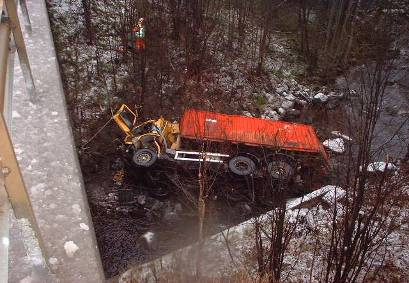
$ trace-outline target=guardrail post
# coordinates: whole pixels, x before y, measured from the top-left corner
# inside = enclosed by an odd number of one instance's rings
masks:
[[[2,113],[0,113],[0,159],[8,168],[8,174],[5,180],[5,188],[16,218],[24,218],[28,219],[35,233],[44,257],[47,258],[37,222],[34,214],[29,196],[22,178],[22,176],[14,151],[7,127]]]
[[[31,22],[28,11],[27,4],[26,0],[20,0],[19,2],[23,16],[24,18],[26,31],[31,34],[32,30]]]
[[[35,100],[35,86],[34,82],[27,52],[25,45],[24,38],[22,33],[19,18],[18,20],[17,8],[16,4],[14,0],[0,0],[1,1],[5,1],[5,4],[7,11],[13,36],[15,42],[20,63],[24,78],[27,90],[31,100]]]
[[[0,23],[0,110],[3,111],[4,107],[4,102],[6,95],[6,91],[7,79],[6,81],[7,75],[8,63],[9,47],[9,43],[10,31],[9,26],[7,22],[3,22],[5,23]]]

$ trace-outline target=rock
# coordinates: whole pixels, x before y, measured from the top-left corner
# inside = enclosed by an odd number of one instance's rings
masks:
[[[270,119],[275,120],[279,120],[281,118],[279,114],[276,111],[269,109],[265,112],[264,116]]]
[[[253,116],[250,112],[246,111],[243,111],[242,114],[243,115],[247,117],[253,117]]]
[[[320,92],[321,93],[317,93],[314,97],[314,100],[324,103],[328,101],[328,96]]]
[[[280,85],[280,86],[276,88],[276,92],[280,94],[284,92],[290,91],[289,90],[288,86],[284,84],[285,85]]]
[[[338,107],[339,103],[336,101],[330,101],[326,104],[326,108],[330,110],[336,109]]]
[[[285,99],[292,101],[293,101],[297,98],[292,94],[291,93],[287,95],[286,94]]]
[[[404,116],[409,115],[409,109],[399,109],[398,113],[397,114],[401,116]]]
[[[294,101],[296,105],[302,106],[303,107],[308,104],[307,101],[300,99],[296,98]]]
[[[311,101],[311,99],[308,93],[304,91],[297,91],[295,94],[299,97],[308,101]]]
[[[280,107],[283,100],[283,98],[277,95],[272,95],[267,97],[268,103],[267,107],[272,108],[276,108]]]
[[[180,219],[179,218],[178,212],[175,207],[171,206],[173,205],[168,204],[164,211],[163,218],[164,221],[167,222],[175,222]]]
[[[329,139],[324,141],[323,144],[325,147],[337,153],[342,153],[345,151],[345,147],[344,140],[341,138],[337,138],[335,139]]]
[[[180,203],[176,203],[174,209],[175,207],[175,211],[177,212],[181,212],[183,209],[182,204]]]
[[[156,237],[154,233],[150,231],[149,231],[145,233],[141,236],[141,238],[144,242],[146,246],[146,247],[151,249],[155,248],[155,239]]]
[[[296,80],[295,79],[291,79],[290,82],[291,85],[294,86],[298,86],[298,84]]]
[[[290,109],[286,112],[286,116],[289,117],[299,117],[301,115],[301,111],[300,111],[296,109]]]
[[[49,259],[49,263],[52,265],[58,264],[58,259],[54,257],[50,257]]]
[[[294,106],[294,101],[286,100],[282,102],[281,107],[287,110],[288,109],[293,108]]]
[[[137,203],[140,205],[145,205],[146,203],[146,196],[144,195],[138,195],[136,199],[137,199]]]
[[[343,98],[344,98],[344,93],[340,92],[342,93],[331,92],[329,94],[328,92],[328,96],[327,94],[329,100],[339,100]]]
[[[284,115],[286,112],[286,110],[281,107],[278,109],[278,113],[281,115]]]
[[[266,92],[265,96],[268,102],[273,102],[277,100],[277,96],[275,94],[267,93]]]

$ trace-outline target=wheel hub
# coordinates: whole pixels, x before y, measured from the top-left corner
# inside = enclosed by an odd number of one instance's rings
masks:
[[[149,153],[145,152],[142,153],[137,156],[137,160],[140,162],[149,162],[152,158],[152,157]]]

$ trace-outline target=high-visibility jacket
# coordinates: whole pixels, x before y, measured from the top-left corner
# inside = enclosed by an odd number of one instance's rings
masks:
[[[138,27],[138,29],[136,30],[134,30],[135,36],[135,46],[137,50],[145,50],[145,27],[141,26],[143,27]]]
[[[134,44],[133,42],[134,48],[136,48],[138,50],[144,50],[146,46],[145,45],[145,28],[143,25],[142,27],[138,27],[134,28],[133,33],[133,38]]]

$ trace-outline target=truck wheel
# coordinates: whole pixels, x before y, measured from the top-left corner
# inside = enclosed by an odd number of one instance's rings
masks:
[[[157,159],[157,153],[149,149],[138,149],[134,154],[132,159],[135,164],[139,166],[145,167],[149,167],[154,164]]]
[[[230,160],[228,164],[229,168],[233,173],[241,176],[245,176],[250,175],[254,173],[256,169],[256,165],[254,161],[247,157],[243,156],[236,156],[231,159]]]
[[[277,159],[269,162],[267,166],[268,172],[272,178],[281,181],[287,181],[291,180],[294,174],[294,169],[290,162],[284,159]]]

